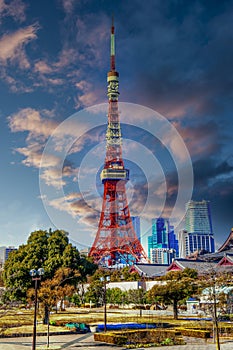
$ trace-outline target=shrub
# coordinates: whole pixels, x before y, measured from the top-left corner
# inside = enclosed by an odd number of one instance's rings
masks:
[[[118,334],[113,332],[111,333],[95,333],[94,336],[94,340],[96,341],[100,341],[112,344],[119,345],[123,345],[127,343],[127,337],[120,334]]]
[[[93,338],[97,341],[102,341],[108,343],[119,345],[132,344],[144,344],[153,343],[165,345],[176,344],[183,344],[182,339],[176,337],[181,333],[173,330],[155,329],[146,329],[144,330],[124,330],[123,332],[115,331],[117,332],[99,333],[95,333]]]
[[[174,343],[172,339],[170,338],[166,338],[165,340],[161,342],[161,345],[173,345]]]

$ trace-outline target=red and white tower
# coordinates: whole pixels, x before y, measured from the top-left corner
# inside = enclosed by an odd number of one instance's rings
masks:
[[[108,88],[107,93],[109,101],[108,118],[108,124],[106,134],[106,154],[104,167],[100,175],[102,183],[104,184],[104,190],[102,207],[97,234],[91,249],[89,255],[93,257],[95,262],[99,264],[106,259],[109,265],[113,265],[117,261],[122,259],[128,263],[141,261],[143,260],[147,261],[147,257],[138,239],[134,230],[127,201],[125,184],[129,179],[129,170],[124,167],[124,163],[122,157],[122,142],[121,131],[118,108],[119,84],[119,75],[115,68],[115,43],[114,26],[112,22],[111,33],[111,59],[110,70],[107,76]]]

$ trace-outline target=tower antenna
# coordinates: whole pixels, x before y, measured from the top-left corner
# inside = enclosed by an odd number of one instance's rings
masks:
[[[112,18],[111,35],[111,48],[110,55],[111,53],[110,69],[111,71],[115,71],[115,32],[114,21],[114,17],[112,14]]]

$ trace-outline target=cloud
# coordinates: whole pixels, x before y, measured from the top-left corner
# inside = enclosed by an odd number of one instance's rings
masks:
[[[95,210],[96,209],[88,205],[86,201],[82,198],[81,194],[79,193],[72,192],[66,196],[52,200],[51,200],[49,204],[54,208],[68,213],[74,218],[77,218],[77,220],[87,225],[92,226],[94,223],[97,228],[97,225],[99,217],[99,212]]]
[[[209,121],[205,123],[203,122],[195,124],[195,120],[193,123],[189,121],[189,125],[182,125],[182,122],[172,122],[177,129],[183,138],[186,145],[193,159],[202,158],[210,155],[216,152],[218,152],[221,147],[220,132],[219,128],[216,122],[212,121]]]
[[[74,8],[75,4],[75,0],[62,0],[62,3],[64,10],[67,15],[70,15],[72,12]]]
[[[42,147],[38,143],[36,144],[27,146],[27,147],[16,148],[15,150],[20,154],[24,156],[25,157],[21,163],[29,167],[33,166],[34,167],[39,168],[40,166],[41,157],[42,153]]]
[[[24,3],[20,0],[11,0],[11,1],[7,3],[3,0],[0,0],[0,19],[3,17],[11,17],[16,21],[20,21],[20,22],[24,21],[26,17],[25,14],[26,4]]]
[[[54,111],[45,110],[40,111],[30,108],[25,108],[8,117],[9,126],[12,132],[27,132],[26,143],[25,147],[19,147],[14,150],[25,157],[21,162],[26,166],[40,169],[40,176],[48,186],[52,186],[56,188],[61,188],[67,184],[67,178],[73,178],[73,182],[77,177],[78,169],[70,162],[66,160],[67,155],[73,153],[73,149],[70,150],[70,143],[75,142],[77,135],[77,122],[71,118],[67,120],[65,124],[60,124],[53,119],[54,115]],[[46,143],[55,130],[56,131],[52,139],[52,146],[50,146],[44,151]],[[78,145],[82,148],[86,141],[84,136],[82,145]],[[77,144],[73,146],[77,149]],[[92,139],[90,134],[89,141]],[[65,154],[65,159],[62,158]]]
[[[24,49],[25,45],[29,43],[31,40],[35,40],[38,36],[36,34],[39,28],[38,24],[34,24],[24,28],[22,28],[10,34],[3,35],[0,39],[0,59],[1,63],[6,65],[9,61],[12,62],[17,62],[22,69],[27,69],[30,67],[30,63],[28,59]]]
[[[197,192],[200,191],[212,191],[216,183],[221,182],[227,181],[232,178],[233,166],[232,162],[230,160],[226,161],[226,160],[220,162],[216,162],[216,160],[212,158],[200,159],[193,163],[194,169],[194,175]]]
[[[19,147],[15,149],[19,153],[25,157],[22,162],[24,165],[39,168],[41,167],[41,159],[45,143],[57,125],[57,122],[56,122],[47,116],[51,114],[51,111],[45,110],[41,112],[31,108],[24,108],[18,112],[8,117],[8,121],[11,132],[28,132],[26,139],[26,147]],[[52,154],[48,154],[44,163],[44,166],[54,166],[59,164],[59,158]],[[42,117],[42,113],[44,114]]]
[[[41,113],[39,111],[32,108],[24,108],[19,111],[8,118],[10,128],[12,132],[17,132],[28,131],[27,141],[34,139],[39,139],[43,141],[49,137],[54,129],[59,125],[56,121],[46,118],[42,117]],[[46,111],[43,112],[46,114]]]
[[[65,165],[62,170],[61,172],[60,169],[55,166],[58,164],[52,164],[56,167],[51,167],[51,165],[43,170],[40,177],[45,181],[46,185],[55,187],[56,188],[61,188],[67,184],[67,182],[64,178],[75,176],[77,176],[78,169],[75,168],[71,165]],[[56,160],[56,158],[53,159]]]
[[[43,60],[39,60],[39,61],[35,63],[34,68],[34,70],[40,73],[45,74],[51,73],[53,70],[51,66],[49,66],[49,64]]]

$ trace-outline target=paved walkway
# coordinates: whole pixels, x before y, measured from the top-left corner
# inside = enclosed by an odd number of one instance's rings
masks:
[[[122,347],[117,347],[113,345],[104,344],[102,343],[94,342],[94,338],[92,333],[88,333],[86,334],[63,335],[55,336],[50,336],[50,345],[49,349],[53,350],[58,349],[77,350],[81,349],[90,350],[108,350],[115,349],[122,350],[126,348]],[[30,337],[25,338],[21,337],[17,338],[0,338],[0,350],[30,350],[32,347],[32,338]],[[216,350],[216,344],[199,344],[189,343],[191,344],[176,346],[170,346],[156,347],[148,348],[151,350],[212,350]],[[37,350],[46,350],[47,336],[38,336],[37,339]],[[225,341],[221,345],[221,350],[233,350],[233,341]],[[139,350],[144,350],[144,347],[136,349]]]

